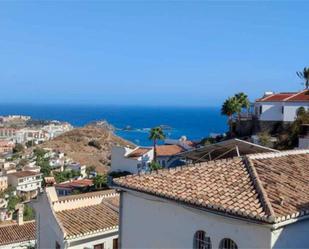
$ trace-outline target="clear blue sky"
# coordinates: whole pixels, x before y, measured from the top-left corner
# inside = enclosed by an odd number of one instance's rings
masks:
[[[26,2],[20,1],[5,2],[0,1],[0,103],[68,103],[85,104],[188,105],[211,106],[219,105],[228,96],[240,91],[247,92],[252,100],[268,90],[287,91],[298,90],[302,88],[295,72],[309,65],[309,1],[271,1],[212,2],[184,1],[134,1],[111,2],[103,1],[41,1]]]

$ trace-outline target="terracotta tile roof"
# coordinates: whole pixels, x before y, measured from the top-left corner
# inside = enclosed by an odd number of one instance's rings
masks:
[[[83,187],[85,187],[92,186],[93,184],[93,180],[89,179],[80,179],[78,180],[74,180],[70,182],[66,182],[57,184],[55,184],[56,189],[57,187],[66,188]]]
[[[264,221],[270,223],[278,222],[293,217],[309,214],[309,150],[301,151],[274,152],[249,155],[242,158],[235,158],[226,160],[214,161],[172,169],[165,169],[154,172],[139,175],[122,177],[113,180],[116,188],[119,187],[131,189],[184,203],[206,209],[251,219]]]
[[[142,156],[146,153],[150,151],[152,149],[150,148],[144,148],[140,147],[136,149],[127,155],[128,158],[131,158],[136,159]]]
[[[161,145],[157,146],[157,156],[170,156],[175,155],[179,153],[184,151],[184,150],[181,146],[175,145]]]
[[[105,200],[100,204],[85,207],[63,210],[65,211],[56,212],[57,219],[58,219],[64,229],[65,234],[65,238],[80,236],[87,234],[87,235],[100,232],[107,231],[118,228],[118,211],[116,207],[111,205],[111,203],[119,203],[118,197],[111,197],[106,199],[110,199],[117,198],[114,200],[109,200],[106,203]]]
[[[244,215],[260,216],[263,217],[265,216],[262,206],[258,200],[257,193],[252,183],[248,172],[241,158],[236,158],[232,160],[225,160],[217,161],[179,168],[158,171],[157,173],[145,174],[138,176],[128,176],[124,178],[113,179],[115,183],[121,186],[175,200],[180,201],[199,206],[212,209],[212,208],[224,210],[231,213],[244,212]]]
[[[112,189],[113,190],[107,190],[97,191],[89,192],[81,194],[70,195],[66,196],[62,196],[58,197],[58,199],[59,201],[74,200],[78,199],[89,198],[97,196],[102,196],[106,195],[106,196],[114,194],[116,194],[116,191]]]
[[[258,102],[305,102],[309,101],[309,90],[305,90],[300,92],[286,93],[279,93],[270,95],[256,100]]]
[[[22,225],[15,224],[11,225],[0,226],[0,246],[5,245],[7,245],[15,243],[23,242],[31,240],[35,240],[36,234],[35,221],[29,221],[31,222],[26,222]]]
[[[296,94],[293,96],[287,99],[286,101],[291,102],[305,102],[309,101],[309,90],[306,90],[301,92],[297,94]]]
[[[31,171],[19,171],[9,174],[10,175],[16,176],[18,178],[26,177],[31,176],[41,175],[41,173],[39,173]]]
[[[290,215],[298,215],[309,210],[309,153],[289,155],[273,158],[262,158],[252,159],[251,162],[256,170],[262,185],[267,195],[267,197],[274,212],[274,215],[279,221]]]

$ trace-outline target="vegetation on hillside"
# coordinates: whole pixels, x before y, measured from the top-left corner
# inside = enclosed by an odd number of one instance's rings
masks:
[[[96,123],[80,128],[76,128],[61,135],[38,146],[42,148],[46,147],[62,151],[69,157],[83,165],[85,165],[88,167],[93,166],[98,173],[105,174],[109,169],[111,157],[111,148],[116,145],[129,147],[133,148],[135,145],[115,135],[111,129],[108,126],[98,125]]]
[[[298,146],[298,140],[301,132],[301,128],[303,124],[309,124],[309,109],[307,112],[304,107],[300,107],[297,112],[297,117],[294,122],[290,125],[288,129],[278,136],[278,143],[274,146],[278,149],[292,149]]]
[[[38,147],[39,148],[35,148],[33,152],[36,158],[36,165],[41,167],[41,173],[43,173],[43,177],[50,176],[51,170],[51,169],[49,161],[50,160],[49,157],[47,157],[45,156],[47,152],[43,149]]]
[[[57,183],[59,183],[67,181],[71,179],[76,178],[80,176],[80,173],[78,171],[72,170],[64,170],[66,171],[58,172],[53,172],[53,175]]]

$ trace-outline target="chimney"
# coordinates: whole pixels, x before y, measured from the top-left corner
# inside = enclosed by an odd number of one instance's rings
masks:
[[[264,93],[264,97],[267,97],[274,94],[275,93],[271,91],[267,91],[265,92]]]
[[[18,207],[17,220],[17,224],[19,225],[23,225],[24,221],[23,218],[24,208],[24,204],[18,204],[17,209]]]

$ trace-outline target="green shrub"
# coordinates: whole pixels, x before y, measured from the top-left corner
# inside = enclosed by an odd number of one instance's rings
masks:
[[[102,148],[101,144],[96,140],[93,140],[89,141],[88,145],[96,148],[99,150]]]
[[[153,162],[155,161],[151,162],[149,165],[149,167],[151,170],[155,170],[162,169],[162,166],[157,162]]]

